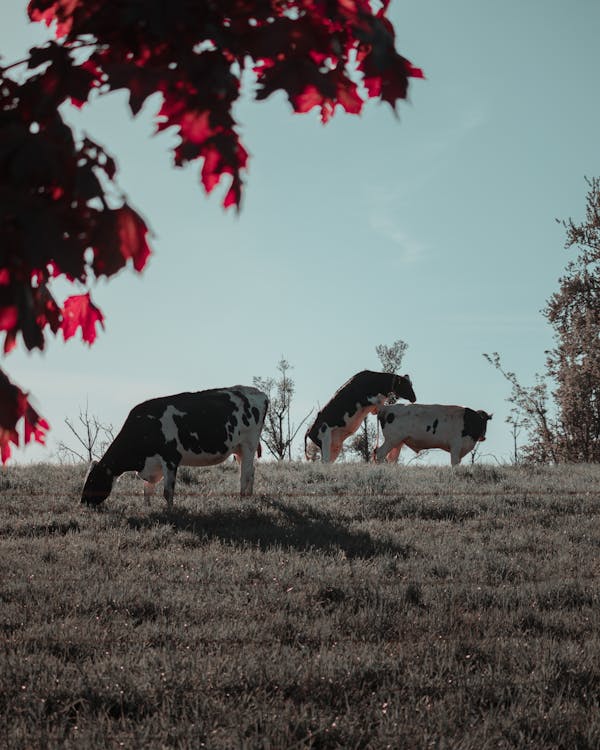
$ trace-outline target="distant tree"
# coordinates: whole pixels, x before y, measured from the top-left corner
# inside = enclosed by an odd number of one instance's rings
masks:
[[[406,97],[409,79],[423,74],[395,50],[395,31],[386,16],[390,0],[333,0],[329,2],[264,0],[189,0],[185,2],[102,0],[29,0],[29,18],[52,26],[57,40],[31,49],[25,59],[0,67],[0,329],[6,332],[4,352],[12,350],[20,333],[27,349],[44,349],[46,335],[62,333],[66,340],[81,328],[83,340],[91,345],[104,318],[89,296],[90,280],[112,276],[127,264],[142,272],[150,253],[147,223],[125,198],[116,181],[116,164],[102,146],[85,137],[79,140],[62,117],[66,103],[82,108],[93,96],[126,89],[132,114],[138,114],[147,98],[159,92],[163,100],[155,119],[158,131],[173,127],[180,139],[173,152],[176,167],[201,159],[201,182],[208,193],[226,176],[229,181],[223,205],[239,207],[248,154],[239,137],[232,111],[240,96],[242,76],[250,69],[255,79],[254,96],[259,101],[282,89],[297,113],[319,108],[322,122],[327,122],[337,107],[358,115],[367,99],[378,98],[395,108],[398,100]],[[17,423],[24,420],[24,440],[42,441],[49,424],[30,405],[27,394],[4,377],[0,386],[0,451],[3,462],[10,456],[10,442],[18,442]],[[86,291],[57,302],[50,289],[58,278],[83,285]]]
[[[527,432],[528,442],[522,449],[524,460],[561,462],[600,461],[600,179],[587,180],[586,219],[577,225],[572,219],[562,222],[566,232],[565,248],[577,248],[578,256],[567,264],[564,275],[559,279],[559,289],[548,300],[543,313],[554,330],[554,347],[546,352],[546,373],[536,376],[535,386],[521,386],[514,372],[508,372],[502,368],[498,353],[483,355],[513,386],[508,400],[512,407],[507,421],[512,425],[514,435],[523,426]]]
[[[511,382],[512,390],[508,400],[513,406],[508,422],[526,427],[529,442],[523,449],[525,459],[540,461],[565,462],[600,461],[600,179],[587,180],[586,219],[577,225],[572,219],[562,222],[566,232],[565,248],[577,248],[577,256],[567,264],[564,275],[559,279],[559,289],[549,298],[543,313],[554,330],[554,347],[546,352],[546,373],[536,376],[536,384],[528,388],[521,386],[514,373],[502,369],[498,353],[483,356]]]
[[[277,364],[278,377],[253,377],[253,385],[265,392],[269,399],[269,405],[262,434],[262,439],[272,455],[279,460],[292,459],[292,444],[298,432],[307,419],[309,415],[303,419],[297,427],[291,424],[290,410],[295,388],[294,382],[290,375],[291,366],[283,356]]]
[[[67,417],[64,421],[75,440],[75,447],[62,441],[58,444],[58,454],[61,459],[89,462],[100,459],[108,446],[114,439],[113,425],[104,425],[95,416],[90,414],[87,402],[85,409],[81,408],[76,422]]]
[[[348,450],[357,455],[366,463],[372,459],[373,451],[377,443],[378,431],[377,423],[367,417],[363,421],[361,428],[353,435],[348,444]],[[381,344],[374,347],[383,372],[398,373],[405,353],[408,348],[408,344],[402,340],[397,340],[389,346]],[[388,402],[393,404],[394,397],[390,395]]]
[[[567,264],[564,275],[559,279],[559,289],[548,299],[544,314],[554,330],[554,347],[547,352],[546,368],[549,376],[556,384],[553,396],[556,405],[560,427],[557,437],[557,450],[562,461],[571,462],[596,462],[600,460],[600,179],[588,180],[589,191],[587,195],[585,220],[577,225],[572,219],[562,223],[566,230],[566,249],[576,248],[577,256]]]
[[[399,373],[404,356],[409,345],[403,340],[396,340],[393,344],[389,346],[381,344],[375,347],[376,353],[383,371],[390,373]]]

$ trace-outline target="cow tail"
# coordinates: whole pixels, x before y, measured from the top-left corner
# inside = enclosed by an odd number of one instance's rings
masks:
[[[257,447],[257,449],[256,454],[258,458],[261,458],[262,454],[262,447],[260,442],[259,440]]]

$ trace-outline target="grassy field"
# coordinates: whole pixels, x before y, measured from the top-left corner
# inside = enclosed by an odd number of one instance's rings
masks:
[[[467,466],[458,468],[263,463],[258,468],[255,498],[240,500],[235,466],[179,471],[174,510],[167,514],[160,496],[146,509],[139,480],[124,476],[100,513],[78,505],[85,469],[52,466],[12,467],[0,474],[0,745],[7,748],[456,748],[467,750],[490,748],[600,748],[600,466],[530,468]]]

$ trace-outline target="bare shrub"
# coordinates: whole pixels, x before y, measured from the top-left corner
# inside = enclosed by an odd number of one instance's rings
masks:
[[[299,431],[310,415],[310,412],[297,426],[291,425],[290,411],[295,388],[295,384],[290,374],[292,367],[285,358],[281,357],[277,365],[278,377],[253,377],[253,385],[267,394],[269,401],[269,405],[262,433],[262,439],[270,453],[279,460],[292,459],[292,444]]]
[[[94,415],[90,414],[87,402],[84,410],[81,407],[76,421],[66,417],[64,421],[73,436],[75,442],[73,446],[61,441],[58,446],[58,455],[61,462],[83,461],[88,463],[94,460],[99,460],[108,446],[114,439],[114,433],[112,425],[105,425]]]

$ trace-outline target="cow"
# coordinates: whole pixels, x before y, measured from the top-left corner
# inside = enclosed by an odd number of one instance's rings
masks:
[[[155,398],[139,404],[131,410],[120,431],[101,459],[90,471],[84,485],[81,502],[90,505],[99,505],[109,496],[115,478],[127,471],[136,471],[144,481],[144,498],[148,505],[157,482],[164,476],[164,495],[168,508],[172,507],[177,469],[181,466],[211,466],[222,462],[233,453],[241,466],[240,495],[252,495],[254,475],[254,455],[260,452],[260,437],[268,405],[268,398],[263,392],[253,387],[237,385],[230,388],[219,388]]]
[[[308,459],[308,450],[307,443],[309,439],[321,449],[322,462],[334,462],[340,453],[344,440],[354,433],[368,414],[376,412],[392,393],[399,398],[404,398],[414,403],[416,398],[409,376],[365,370],[356,374],[340,387],[329,401],[317,415],[312,425],[305,434],[305,454]]]
[[[405,405],[383,405],[379,410],[378,417],[384,440],[381,446],[374,451],[375,460],[380,463],[387,457],[389,461],[396,461],[404,444],[416,452],[433,448],[439,448],[449,452],[452,466],[458,465],[463,457],[475,448],[477,443],[485,440],[487,423],[493,416],[482,410],[477,411],[461,406],[432,404],[432,405],[421,404]]]

